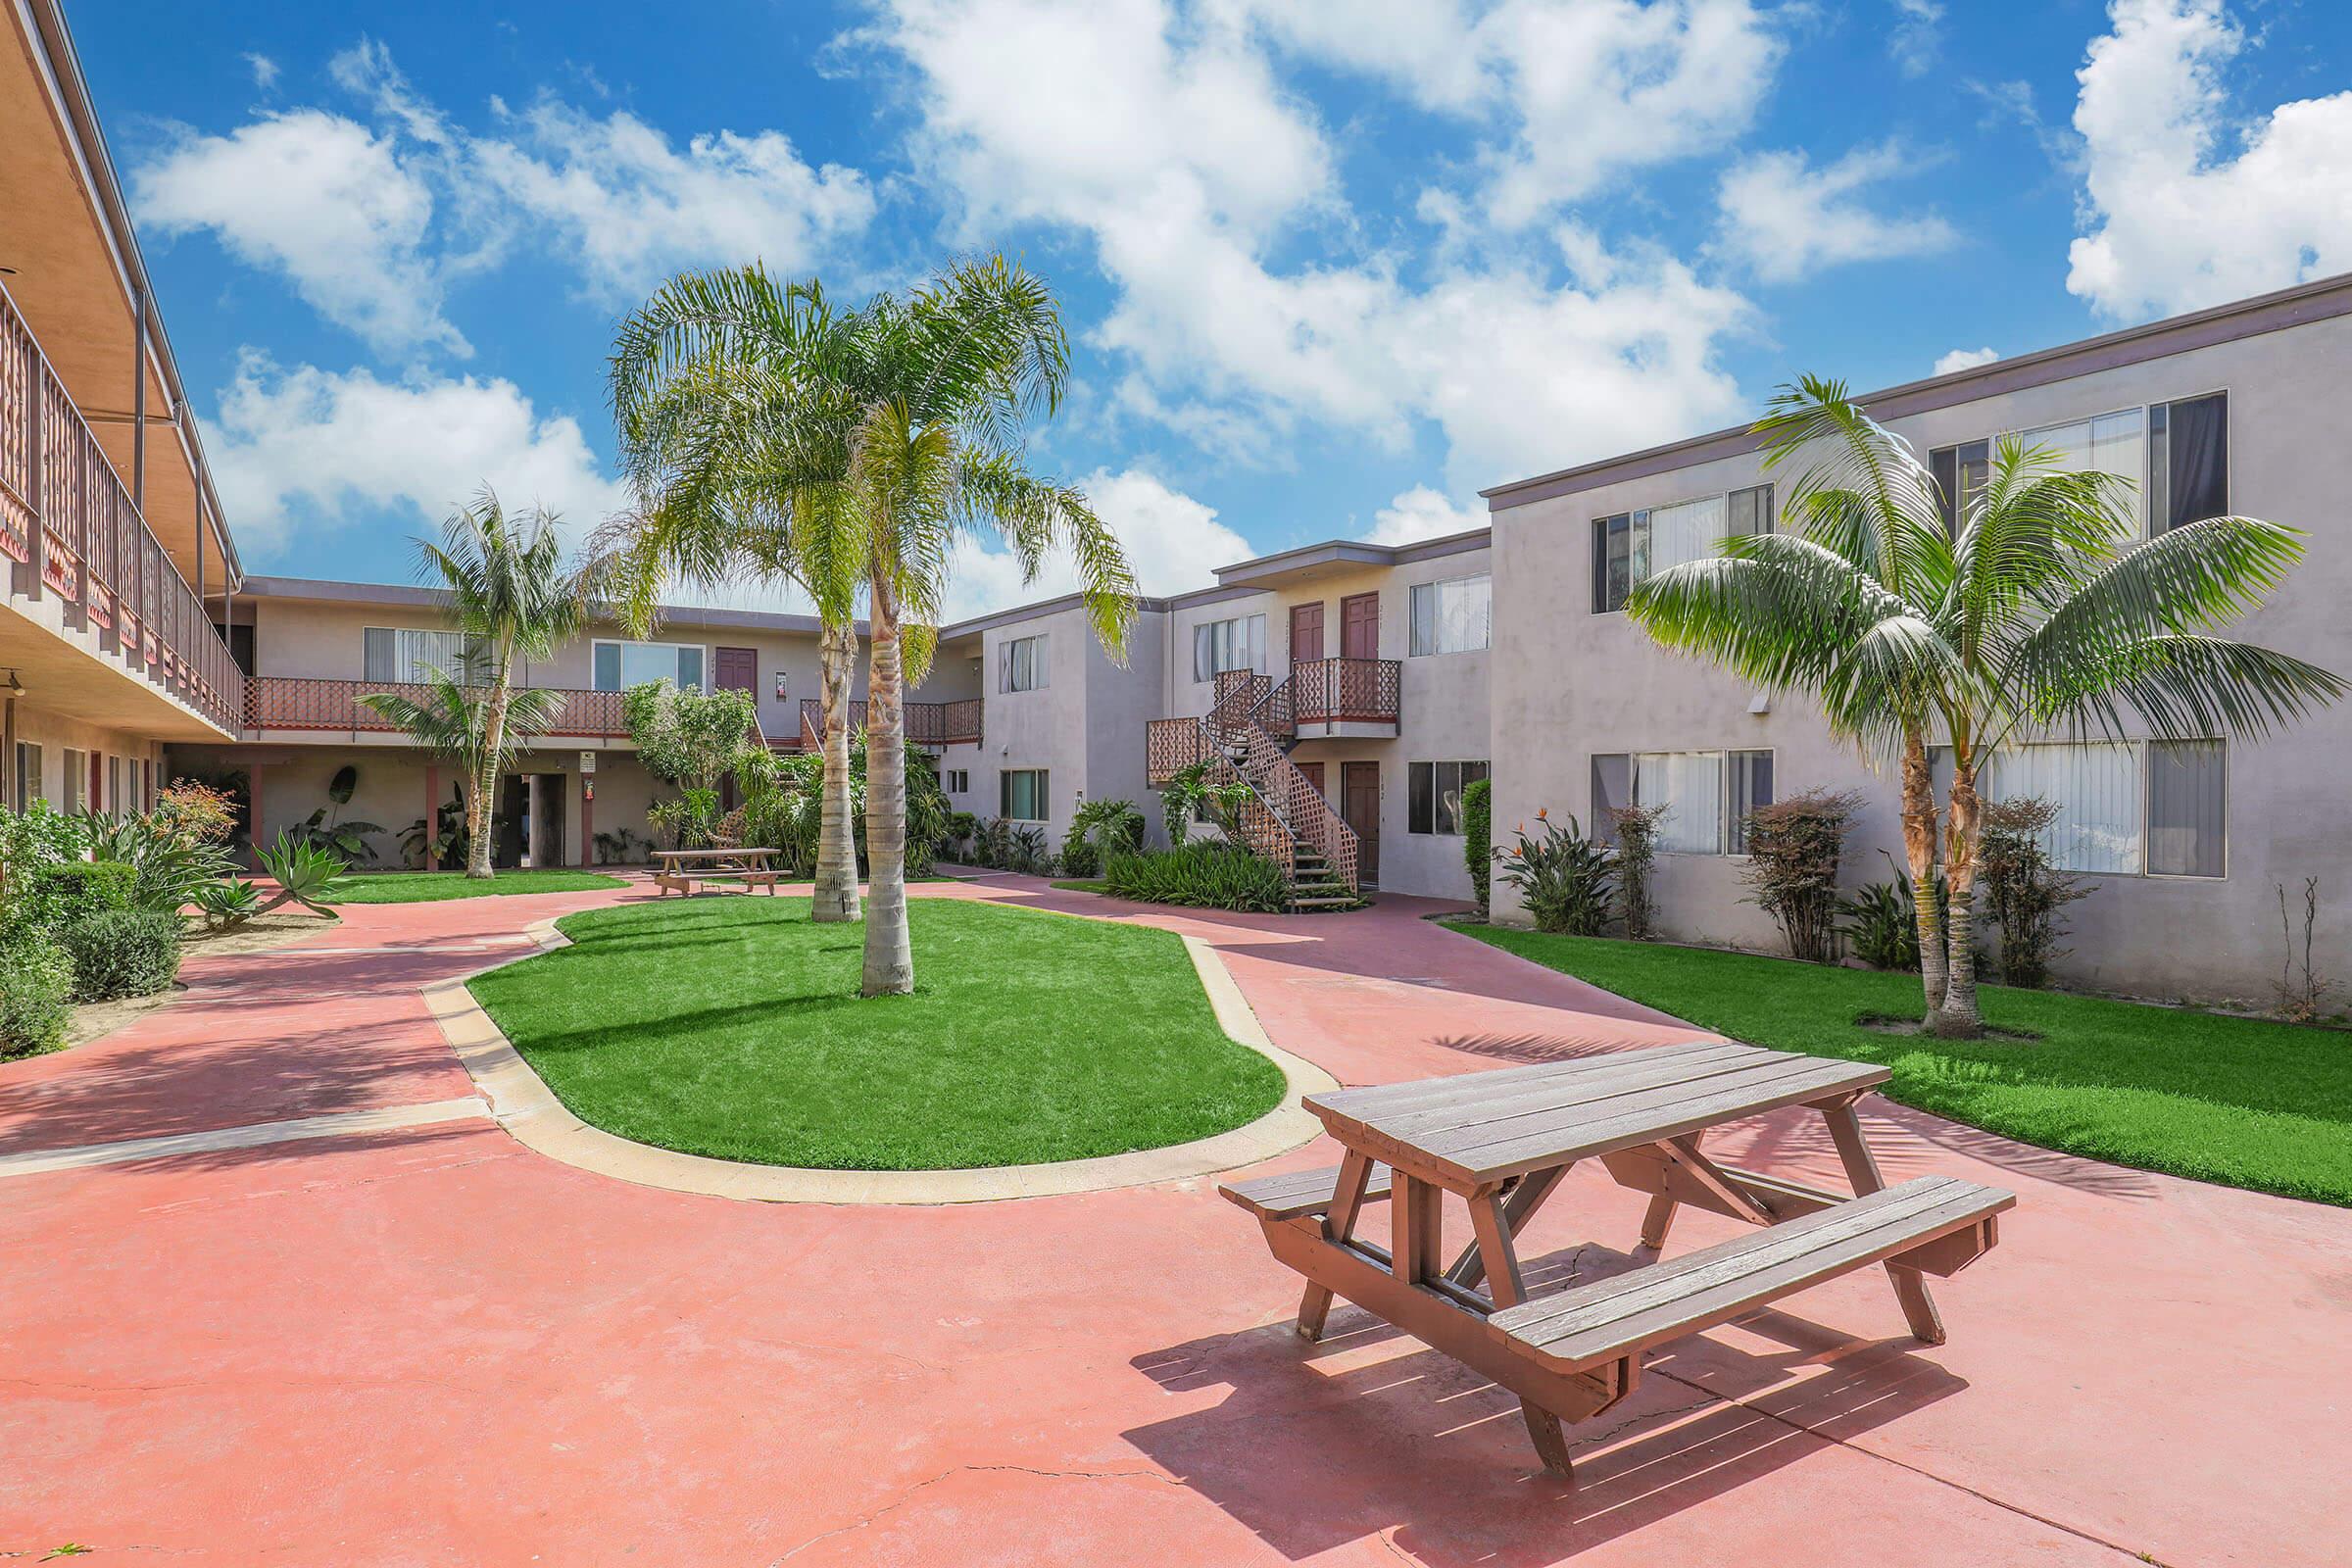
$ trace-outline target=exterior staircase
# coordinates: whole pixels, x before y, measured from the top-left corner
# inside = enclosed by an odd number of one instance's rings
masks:
[[[1249,671],[1228,671],[1217,677],[1211,710],[1207,718],[1155,720],[1148,729],[1148,771],[1153,784],[1163,784],[1184,768],[1201,762],[1210,784],[1243,783],[1250,791],[1239,813],[1239,831],[1253,852],[1281,865],[1291,892],[1288,906],[1294,913],[1353,907],[1362,902],[1358,871],[1359,839],[1288,755],[1296,730],[1290,719],[1291,685]]]

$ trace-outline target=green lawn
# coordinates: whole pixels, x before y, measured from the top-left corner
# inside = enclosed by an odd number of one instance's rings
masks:
[[[489,881],[468,880],[462,871],[355,873],[332,902],[339,904],[384,904],[439,901],[481,897],[588,891],[625,887],[620,879],[582,870],[551,868],[501,870]]]
[[[810,923],[807,899],[733,897],[632,906],[575,914],[560,923],[574,945],[476,977],[471,990],[568,1109],[617,1135],[684,1152],[775,1164],[851,1169],[935,1169],[1074,1159],[1181,1143],[1249,1122],[1276,1104],[1284,1082],[1273,1062],[1224,1036],[1179,938],[1169,933],[977,903],[920,899],[909,907],[919,985],[912,997],[860,999],[861,926]]]
[[[1765,956],[1455,924],[1465,934],[1730,1037],[1766,1047],[1885,1063],[1894,1074],[1885,1092],[1897,1101],[2029,1143],[2135,1167],[2352,1206],[2352,1034],[2062,994],[1984,987],[1981,1006],[1990,1025],[2039,1039],[1950,1042],[1880,1032],[1855,1021],[1869,1014],[1916,1017],[1923,1002],[1917,976],[1806,965]]]
[[[1105,894],[1107,884],[1102,878],[1053,881],[1050,885],[1054,889],[1099,894]]]

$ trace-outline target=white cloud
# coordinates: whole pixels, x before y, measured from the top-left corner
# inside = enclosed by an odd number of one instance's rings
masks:
[[[1157,596],[1212,585],[1215,567],[1232,564],[1258,554],[1239,534],[1218,520],[1217,511],[1145,471],[1131,468],[1114,472],[1101,468],[1079,481],[1099,515],[1120,539],[1144,594]],[[1018,560],[995,541],[967,536],[957,544],[945,618],[950,621],[1073,592],[1079,581],[1069,562],[1058,554],[1045,562],[1036,581],[1024,584]]]
[[[393,139],[343,117],[309,108],[268,115],[223,136],[183,131],[133,174],[134,201],[143,222],[168,235],[211,228],[226,248],[249,266],[280,272],[312,307],[383,352],[434,346],[461,355],[469,352],[463,336],[441,316],[442,284],[423,249],[434,211],[433,195],[423,179],[401,164]]]
[[[2078,76],[2080,94],[2073,123],[2082,138],[2087,220],[2096,224],[2071,244],[2068,289],[2123,319],[2192,310],[2352,268],[2352,91],[2281,104],[2250,119],[2232,111],[2220,73],[2247,41],[2217,0],[2114,0],[2108,9],[2112,31],[2093,40]]]
[[[606,477],[578,423],[567,415],[541,415],[521,389],[504,378],[416,376],[404,381],[383,381],[365,368],[338,373],[307,365],[281,368],[263,352],[247,348],[220,404],[219,424],[208,444],[225,509],[257,559],[285,544],[299,522],[309,543],[355,514],[403,513],[404,533],[435,525],[488,482],[510,509],[538,504],[563,514],[567,533],[580,538],[625,502],[624,487]]]
[[[1483,506],[1460,506],[1438,490],[1424,485],[1401,492],[1376,514],[1374,528],[1364,536],[1370,543],[1399,545],[1449,536],[1488,526],[1491,517]]]
[[[274,87],[280,74],[280,67],[271,57],[258,52],[248,52],[243,57],[248,65],[257,87],[266,92]]]
[[[1769,151],[1743,158],[1723,174],[1718,187],[1725,249],[1745,259],[1761,279],[1778,282],[1793,281],[1835,265],[1930,254],[1949,247],[1957,237],[1949,222],[1932,214],[1886,216],[1870,210],[1858,196],[1867,185],[1915,172],[1918,161],[1896,142],[1857,148],[1828,167],[1812,169],[1804,152]]]
[[[1916,78],[1926,75],[1936,64],[1942,47],[1941,24],[1945,9],[1939,0],[1891,0],[1895,18],[1887,39],[1887,51],[1905,76]]]
[[[1941,356],[1935,363],[1934,373],[1938,376],[1991,363],[2000,359],[1999,353],[1990,346],[1975,349],[1956,349]]]

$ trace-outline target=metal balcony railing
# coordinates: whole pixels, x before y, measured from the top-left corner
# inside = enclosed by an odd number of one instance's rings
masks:
[[[397,692],[423,702],[434,689],[427,685],[263,675],[246,682],[242,727],[248,731],[311,731],[395,734],[398,728],[358,700],[363,694]],[[564,704],[555,722],[540,734],[562,738],[622,739],[628,736],[620,692],[563,689]]]

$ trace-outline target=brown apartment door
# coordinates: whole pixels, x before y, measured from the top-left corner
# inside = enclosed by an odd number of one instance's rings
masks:
[[[1348,761],[1342,763],[1342,816],[1359,839],[1358,873],[1361,885],[1377,885],[1379,858],[1380,785],[1378,761]]]
[[[1328,800],[1328,795],[1325,786],[1325,764],[1321,760],[1311,761],[1298,761],[1296,764],[1306,777],[1318,795]]]
[[[755,648],[719,647],[715,650],[713,680],[715,689],[757,692],[758,656]]]
[[[1324,659],[1324,605],[1320,601],[1294,605],[1290,612],[1290,662],[1295,665]]]
[[[1346,597],[1341,603],[1342,634],[1341,657],[1351,660],[1373,660],[1379,658],[1379,596],[1376,592]]]

